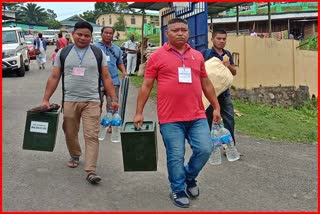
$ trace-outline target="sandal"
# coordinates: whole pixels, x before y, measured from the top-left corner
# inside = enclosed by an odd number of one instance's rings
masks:
[[[72,168],[76,168],[79,164],[79,157],[71,157],[67,164],[68,167]]]
[[[101,182],[101,177],[97,175],[95,175],[97,174],[93,172],[89,172],[87,175],[87,178],[86,179],[92,184],[97,184],[100,180]]]

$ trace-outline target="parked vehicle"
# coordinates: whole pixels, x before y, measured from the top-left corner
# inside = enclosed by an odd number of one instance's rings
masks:
[[[3,27],[2,30],[2,71],[5,72],[14,72],[18,75],[17,76],[21,77],[25,75],[25,71],[29,71],[29,63],[30,63],[27,46],[25,42],[24,37],[22,33],[22,29],[19,27]]]
[[[43,38],[45,38],[48,43],[49,44],[54,45],[58,38],[58,32],[59,34],[60,30],[49,29],[51,30],[45,30],[42,32],[43,36]]]
[[[25,35],[25,40],[28,50],[29,58],[32,59],[36,59],[36,56],[33,43],[35,38],[33,35]]]
[[[92,35],[92,43],[94,44],[99,42],[102,41],[101,34],[101,32],[93,32]]]

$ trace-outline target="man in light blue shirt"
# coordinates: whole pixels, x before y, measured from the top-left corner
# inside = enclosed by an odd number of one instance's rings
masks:
[[[116,93],[117,98],[119,97],[120,79],[119,80],[118,68],[122,73],[122,77],[128,76],[122,59],[122,52],[120,48],[116,45],[112,43],[113,38],[114,36],[114,32],[115,32],[113,28],[108,26],[104,26],[101,30],[101,35],[102,41],[95,44],[98,47],[106,54],[107,58],[108,69],[112,78],[113,83]],[[104,89],[103,87],[102,88],[103,92],[106,96],[107,100],[106,110],[112,110],[111,105],[111,98]],[[110,134],[111,130],[111,127],[109,127],[108,131]],[[104,86],[103,85],[101,82],[101,86]]]

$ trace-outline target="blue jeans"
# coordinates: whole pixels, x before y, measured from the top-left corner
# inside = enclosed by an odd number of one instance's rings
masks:
[[[160,124],[160,130],[166,150],[167,158],[167,165],[168,173],[172,191],[176,193],[185,189],[186,187],[186,180],[191,181],[197,177],[201,170],[208,160],[212,151],[213,147],[211,142],[211,138],[209,129],[208,124],[206,119],[200,119],[196,120],[183,122],[176,122],[164,124]],[[185,146],[185,140],[187,140],[190,145],[192,150],[192,154],[187,164],[184,166]]]
[[[234,143],[236,143],[234,135],[234,129],[235,125],[234,118],[234,110],[229,89],[225,91],[217,97],[220,106],[220,110],[221,116],[223,120],[224,127],[229,130],[232,136]],[[206,110],[206,114],[209,126],[210,128],[212,124],[213,111],[213,107],[210,105]]]

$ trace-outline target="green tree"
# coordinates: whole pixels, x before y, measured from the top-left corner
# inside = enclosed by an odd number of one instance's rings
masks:
[[[45,20],[47,20],[49,16],[48,15],[44,8],[42,8],[36,4],[32,3],[27,3],[26,6],[21,6],[17,14],[17,18],[22,20],[24,22],[32,24],[44,24]]]
[[[2,3],[2,8],[4,9],[8,9],[14,11],[19,9],[23,4],[24,3],[9,3],[7,2],[5,3],[6,2]]]
[[[115,22],[113,26],[116,31],[125,31],[126,24],[124,19],[124,15],[121,14],[118,18],[116,24]]]
[[[95,23],[97,15],[98,15],[98,12],[96,11],[87,11],[83,12],[81,15],[80,13],[80,17],[90,22],[91,22]]]
[[[100,12],[104,12],[104,13],[108,12],[106,13],[114,12],[116,8],[116,3],[112,2],[97,2],[96,4],[95,2],[94,8],[95,6],[95,11]]]
[[[134,12],[134,10],[130,8],[128,8],[128,3],[122,2],[123,3],[113,2],[98,2],[96,3],[95,4],[95,10],[99,12],[106,13],[110,13],[114,12],[119,13],[123,13]]]
[[[57,14],[52,10],[51,9],[47,9],[47,13],[49,18],[52,19],[56,19],[57,18]]]
[[[58,21],[54,19],[49,19],[45,20],[44,24],[48,26],[49,29],[58,29],[62,27],[61,23]]]

